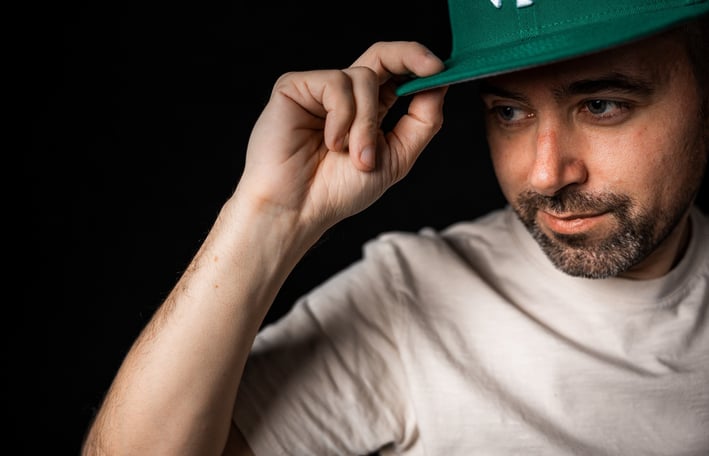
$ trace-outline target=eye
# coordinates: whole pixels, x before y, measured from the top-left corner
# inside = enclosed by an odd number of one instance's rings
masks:
[[[606,100],[591,100],[586,103],[586,107],[588,108],[589,112],[596,115],[600,115],[606,112],[609,108],[613,107],[613,103]]]
[[[496,110],[497,114],[504,120],[509,121],[513,120],[515,112],[513,107],[508,106],[504,106],[500,107],[497,107]]]
[[[523,110],[512,106],[506,106],[497,106],[492,108],[492,112],[497,115],[498,118],[504,122],[508,123],[520,121],[530,117],[530,114]]]
[[[600,99],[594,99],[583,102],[582,111],[586,111],[597,119],[604,120],[613,119],[619,116],[622,116],[628,112],[629,108],[628,104],[616,101]]]

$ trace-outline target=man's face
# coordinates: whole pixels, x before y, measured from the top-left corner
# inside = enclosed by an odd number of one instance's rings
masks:
[[[566,62],[491,78],[482,82],[481,89],[486,112],[487,135],[495,171],[503,192],[523,222],[555,265],[571,275],[598,278],[620,275],[639,278],[656,277],[666,272],[681,253],[688,234],[687,214],[701,182],[706,160],[706,123],[700,115],[701,100],[688,58],[680,40],[665,35],[631,45]]]

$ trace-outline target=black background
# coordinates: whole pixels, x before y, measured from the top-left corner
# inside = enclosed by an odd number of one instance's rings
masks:
[[[27,81],[30,85],[31,151],[24,155],[24,173],[18,193],[28,200],[20,219],[29,238],[13,247],[30,251],[12,268],[22,272],[27,284],[17,288],[22,299],[18,306],[10,303],[5,321],[6,397],[10,439],[21,443],[17,454],[77,454],[83,434],[132,341],[173,286],[208,231],[218,211],[239,180],[250,129],[268,97],[273,82],[283,71],[345,67],[376,40],[419,40],[442,57],[449,55],[450,39],[445,2],[362,0],[348,3],[316,0],[301,2],[219,2],[116,4],[92,2],[43,6],[28,24]],[[284,286],[266,321],[281,315],[298,296],[359,257],[361,244],[384,230],[417,230],[425,226],[441,228],[457,220],[472,218],[504,204],[488,160],[472,83],[451,87],[447,97],[444,127],[409,175],[368,210],[339,224],[303,259]],[[705,191],[701,194],[702,207],[707,207]],[[406,107],[404,98],[393,114]]]

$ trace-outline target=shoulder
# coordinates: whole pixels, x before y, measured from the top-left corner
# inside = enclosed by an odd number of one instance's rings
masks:
[[[426,274],[434,273],[434,267],[447,271],[455,264],[462,264],[468,269],[483,265],[498,257],[514,243],[514,214],[508,207],[491,212],[469,221],[459,222],[440,230],[427,227],[415,232],[386,232],[365,244],[363,250],[364,263],[375,264],[388,271],[422,272]]]

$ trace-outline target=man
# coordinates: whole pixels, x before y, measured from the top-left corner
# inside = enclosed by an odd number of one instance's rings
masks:
[[[290,73],[280,78],[250,137],[244,174],[194,260],[128,354],[86,438],[84,454],[364,454],[377,451],[406,454],[700,455],[709,452],[709,221],[693,204],[706,164],[709,133],[705,35],[708,2],[655,1],[589,2],[450,0],[454,50],[445,65],[417,42],[375,43],[348,69]],[[474,221],[460,223],[440,232],[388,233],[366,244],[364,258],[301,299],[286,318],[256,334],[278,289],[299,259],[331,225],[364,209],[406,174],[440,126],[446,85],[479,78],[490,149],[497,178],[510,205]],[[413,94],[408,111],[389,133],[378,130],[383,116],[399,94]],[[402,75],[416,75],[415,80],[396,86]]]

